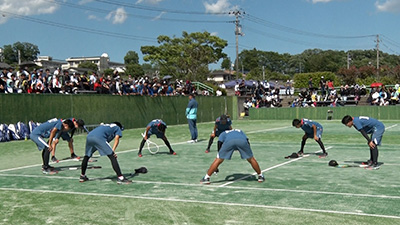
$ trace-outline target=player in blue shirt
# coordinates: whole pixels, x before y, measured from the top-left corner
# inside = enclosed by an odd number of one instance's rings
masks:
[[[216,119],[214,129],[210,136],[209,142],[207,148],[205,152],[208,153],[210,152],[210,148],[212,144],[215,137],[219,137],[219,135],[223,132],[227,130],[232,130],[232,122],[230,119],[227,115],[222,115]]]
[[[195,96],[194,94],[190,94],[189,97],[189,102],[186,109],[185,114],[187,118],[191,135],[191,140],[188,141],[188,143],[196,143],[197,141],[198,134],[196,122],[197,122],[197,112],[198,104],[196,100],[195,101]]]
[[[165,122],[160,119],[157,119],[153,120],[147,125],[145,133],[139,148],[138,156],[141,157],[142,157],[142,150],[148,138],[153,134],[157,136],[157,138],[161,138],[169,149],[169,154],[173,155],[177,155],[176,154],[173,150],[165,134],[167,126]]]
[[[300,119],[295,119],[292,121],[292,125],[297,128],[301,128],[305,133],[302,138],[301,147],[300,152],[299,150],[298,155],[303,155],[304,153],[304,147],[308,138],[313,138],[319,145],[323,152],[319,157],[325,157],[329,154],[326,151],[321,139],[322,137],[323,129],[322,125],[317,122],[303,118],[304,119],[298,120]]]
[[[49,166],[50,153],[53,149],[52,144],[54,138],[58,136],[62,132],[67,132],[75,127],[71,120],[64,120],[53,118],[42,124],[34,129],[30,135],[30,139],[35,142],[37,146],[39,151],[42,151],[42,162],[43,160],[42,170],[44,174],[53,174],[54,167]],[[48,138],[47,142],[42,138]]]
[[[56,162],[58,163],[59,161],[55,156],[56,147],[59,142],[60,136],[65,142],[67,140],[71,155],[71,159],[80,159],[80,157],[76,155],[74,151],[73,140],[73,136],[77,128],[78,129],[79,128],[84,129],[84,121],[81,119],[69,118],[74,124],[74,128],[72,129],[67,132],[63,132],[53,140],[53,150],[51,153],[52,157],[51,158],[52,162]]]
[[[207,174],[199,181],[203,184],[210,184],[210,176],[217,170],[219,166],[225,159],[230,160],[232,155],[235,150],[238,150],[240,154],[242,159],[246,159],[251,165],[258,175],[258,182],[262,182],[266,180],[265,179],[262,173],[258,163],[254,157],[250,145],[249,141],[246,135],[240,130],[236,129],[232,130],[227,130],[220,134],[218,142],[218,152],[217,156],[214,161],[209,168]]]
[[[370,158],[365,164],[372,168],[379,168],[378,163],[378,148],[377,146],[381,144],[382,137],[385,131],[385,127],[383,123],[373,118],[368,117],[364,116],[354,117],[347,115],[342,118],[342,123],[351,129],[352,126],[364,136],[370,149]],[[371,137],[367,136],[371,133]]]
[[[104,124],[99,126],[93,130],[87,135],[85,155],[81,167],[81,171],[80,182],[84,182],[90,179],[86,176],[86,172],[89,159],[90,159],[95,151],[98,151],[101,156],[107,155],[111,162],[113,169],[117,175],[117,184],[128,184],[132,182],[125,178],[122,173],[117,160],[117,155],[115,152],[117,147],[119,143],[119,139],[122,137],[122,133],[123,127],[120,122],[114,122],[110,124]],[[115,138],[114,143],[112,148],[109,143],[110,142]]]

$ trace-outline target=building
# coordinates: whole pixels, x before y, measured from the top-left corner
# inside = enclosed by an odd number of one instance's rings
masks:
[[[123,63],[111,62],[107,53],[103,53],[101,56],[83,57],[71,57],[67,59],[66,60],[67,64],[63,65],[62,69],[66,69],[77,68],[81,63],[85,62],[89,62],[93,63],[97,65],[100,72],[104,71],[106,69],[112,69],[117,71],[120,73],[124,73],[125,69],[125,65]]]
[[[218,71],[214,71],[208,76],[207,80],[215,81],[216,82],[221,83],[229,81],[233,79],[235,79],[233,75],[235,71],[223,70],[225,71],[220,70],[216,70]]]

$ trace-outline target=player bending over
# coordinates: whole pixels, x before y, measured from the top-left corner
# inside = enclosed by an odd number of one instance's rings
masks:
[[[92,157],[93,153],[98,150],[101,156],[107,155],[111,162],[113,169],[117,176],[117,184],[128,184],[132,182],[123,176],[118,163],[117,158],[116,149],[119,143],[119,139],[122,137],[122,133],[123,127],[120,122],[114,122],[110,124],[104,124],[99,126],[93,130],[87,135],[85,155],[81,167],[81,171],[80,182],[84,182],[89,180],[86,174],[89,158]],[[109,143],[115,138],[115,140],[112,149]]]
[[[76,155],[74,151],[73,140],[73,136],[76,130],[76,129],[80,128],[83,129],[85,124],[83,120],[81,119],[70,118],[69,120],[71,120],[74,124],[74,128],[70,130],[67,132],[62,132],[59,137],[55,137],[55,138],[53,141],[53,150],[51,153],[52,157],[51,158],[52,162],[59,162],[59,161],[55,156],[56,147],[59,142],[60,136],[65,142],[67,140],[71,155],[71,159],[79,159],[80,157]]]
[[[52,150],[52,146],[53,139],[57,136],[59,136],[61,132],[67,132],[75,127],[71,120],[64,120],[53,118],[42,124],[34,129],[30,135],[31,140],[36,143],[37,147],[38,147],[39,151],[42,151],[42,162],[43,160],[42,170],[44,174],[51,174],[54,169],[54,167],[49,166],[50,153],[53,149]],[[43,138],[49,138],[47,143]]]
[[[212,144],[215,137],[219,137],[219,135],[223,132],[227,130],[232,130],[232,125],[231,127],[232,122],[228,116],[226,115],[222,115],[216,119],[214,129],[210,136],[209,142],[207,148],[205,152],[208,153],[210,152],[210,148]]]
[[[177,155],[176,154],[173,150],[165,134],[167,126],[165,122],[164,122],[160,119],[156,119],[154,120],[153,120],[147,125],[145,133],[139,148],[138,156],[141,157],[142,157],[142,150],[148,138],[153,134],[157,136],[157,138],[161,138],[169,149],[169,154],[173,155]]]
[[[210,184],[210,177],[214,171],[216,171],[221,163],[226,159],[230,160],[234,151],[238,150],[240,154],[242,159],[246,159],[251,165],[258,175],[258,182],[262,182],[266,180],[265,179],[262,173],[258,163],[254,157],[250,145],[249,141],[246,135],[240,130],[236,129],[232,130],[225,131],[219,136],[218,145],[218,152],[217,156],[214,161],[209,168],[207,174],[199,181],[203,184]]]
[[[370,159],[364,163],[373,168],[378,166],[378,148],[377,146],[381,144],[382,136],[385,131],[385,127],[383,123],[373,118],[368,117],[364,116],[354,117],[347,115],[343,117],[342,122],[345,125],[350,128],[353,126],[358,131],[366,138],[368,145],[370,149]],[[367,136],[371,133],[371,137]]]
[[[304,119],[298,120],[300,119],[295,119],[292,121],[292,125],[297,128],[301,128],[305,133],[302,138],[301,147],[300,151],[298,152],[299,156],[304,154],[304,147],[308,138],[313,138],[319,145],[323,152],[320,156],[321,157],[325,157],[329,154],[326,151],[321,139],[322,137],[323,129],[322,125],[317,122],[303,118]]]

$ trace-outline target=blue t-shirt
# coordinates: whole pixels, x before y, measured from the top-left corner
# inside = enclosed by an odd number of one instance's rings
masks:
[[[54,118],[49,120],[37,127],[32,131],[32,134],[38,135],[43,137],[45,138],[49,138],[50,136],[51,130],[55,127],[58,131],[56,136],[59,136],[63,127],[62,124],[62,120],[60,119]]]
[[[115,137],[117,135],[120,137],[122,137],[122,132],[119,126],[115,124],[104,124],[99,126],[90,132],[87,137],[95,136],[96,137],[106,140],[107,142],[111,142]]]
[[[228,130],[220,134],[218,141],[221,142],[225,142],[229,141],[233,139],[239,139],[246,140],[246,142],[248,138],[247,137],[241,130],[237,129],[232,129],[234,130]]]
[[[384,130],[385,128],[383,123],[373,118],[371,118],[364,116],[360,116],[358,117],[354,117],[353,120],[353,126],[359,131],[364,130],[367,134],[371,134],[372,133],[376,130]]]
[[[305,131],[305,133],[310,134],[314,134],[313,125],[315,125],[317,129],[320,128],[322,128],[322,125],[317,122],[310,120],[302,118],[304,119],[302,119],[303,125],[302,124],[301,129]]]
[[[232,125],[232,120],[231,122],[230,118],[227,118],[227,120],[225,124],[221,124],[220,117],[218,117],[215,122],[215,124],[217,127],[217,131],[223,131],[228,130],[231,125]]]
[[[164,122],[160,119],[154,119],[156,120],[152,120],[147,126],[148,127],[150,127],[149,132],[150,133],[152,134],[163,133],[158,130],[158,126],[159,124],[163,124],[167,127],[166,123]]]

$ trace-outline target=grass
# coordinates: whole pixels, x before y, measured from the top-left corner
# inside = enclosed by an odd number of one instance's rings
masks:
[[[369,158],[369,151],[365,140],[359,132],[344,126],[338,121],[318,121],[324,126],[323,141],[330,155],[326,158],[319,158],[313,154],[296,160],[288,160],[283,157],[298,151],[303,131],[290,126],[292,121],[248,121],[234,121],[233,127],[243,130],[249,137],[254,154],[264,172],[266,179],[265,183],[258,183],[251,166],[235,152],[231,161],[225,161],[220,167],[220,174],[211,176],[211,185],[200,185],[199,181],[205,173],[216,155],[216,139],[209,154],[204,153],[214,123],[198,124],[200,142],[193,144],[186,143],[190,138],[188,125],[168,126],[167,136],[178,156],[167,155],[168,150],[160,140],[152,136],[152,140],[160,145],[160,152],[154,156],[144,149],[142,158],[137,157],[137,151],[144,128],[140,129],[125,130],[117,150],[119,163],[124,174],[128,175],[141,166],[147,167],[148,173],[132,177],[133,183],[129,185],[116,185],[116,177],[107,157],[96,156],[98,161],[88,164],[102,166],[102,169],[87,170],[87,176],[92,180],[84,183],[78,183],[80,170],[63,170],[55,175],[42,175],[41,170],[41,154],[31,140],[0,143],[1,155],[0,164],[0,224],[309,224],[400,224],[400,196],[399,191],[400,183],[398,176],[400,156],[398,135],[400,131],[399,121],[384,121],[387,129],[384,135],[383,143],[379,150],[379,160],[385,164],[378,170],[368,170],[361,168],[333,168],[328,166],[329,160],[336,159],[341,165],[347,161],[363,161]],[[74,144],[77,155],[83,155],[85,146],[85,134],[74,136]],[[58,158],[69,157],[69,150],[66,142],[61,141],[56,152]],[[313,153],[319,150],[318,144],[309,138],[304,152]],[[59,167],[79,166],[80,162],[66,160],[52,166]]]

